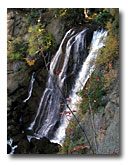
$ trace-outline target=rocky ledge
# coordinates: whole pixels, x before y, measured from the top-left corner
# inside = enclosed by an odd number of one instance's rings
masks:
[[[25,134],[21,134],[17,135],[14,139],[12,144],[13,148],[16,144],[17,146],[17,148],[15,148],[14,153],[15,154],[55,154],[59,152],[60,146],[60,145],[56,143],[52,143],[45,137],[44,137],[40,139],[32,138],[29,142]],[[12,149],[10,145],[9,146],[8,144],[7,149],[8,154],[11,153]]]

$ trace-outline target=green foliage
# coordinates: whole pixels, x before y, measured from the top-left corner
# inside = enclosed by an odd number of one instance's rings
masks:
[[[30,56],[33,56],[42,49],[44,49],[46,51],[52,47],[56,46],[55,45],[55,40],[51,34],[47,32],[44,28],[42,28],[41,24],[37,24],[39,25],[31,26],[29,28],[29,36],[27,37],[28,43],[28,51]]]
[[[79,127],[78,126],[77,121],[76,123],[75,119],[72,119],[69,124],[66,130],[66,137],[63,145],[61,149],[60,154],[86,154],[87,150],[86,148],[84,149],[80,148],[82,149],[79,149],[80,146],[84,146],[86,143],[85,144],[85,139],[82,134],[83,134]],[[72,128],[72,133],[70,132],[71,130]]]
[[[61,149],[59,153],[60,154],[66,154],[71,153],[69,151],[69,147],[71,143],[71,142],[69,137],[66,137],[64,144],[61,148]]]
[[[77,127],[77,122],[73,119],[72,119],[69,124],[66,130],[66,137],[63,145],[61,149],[60,154],[71,154],[71,150],[74,148],[74,144],[77,145],[75,144],[81,137],[81,136],[80,132]],[[73,133],[70,133],[70,129],[72,129]]]
[[[40,13],[46,12],[47,9],[45,8],[22,8],[22,11],[25,13],[26,17],[24,20],[24,21],[28,26],[32,21],[33,24],[37,24],[38,22],[39,17],[40,19]]]
[[[28,55],[32,57],[34,57],[38,52],[42,50],[42,49],[46,51],[54,49],[55,45],[55,40],[51,34],[46,31],[46,30],[42,28],[41,24],[37,24],[39,25],[31,26],[30,26],[28,31],[29,33],[27,37],[26,36],[26,41],[25,41],[20,37],[13,39],[12,38],[9,42],[8,40],[8,54],[12,60],[23,60],[27,57],[25,56]]]
[[[97,15],[97,16],[95,20],[95,21],[103,27],[105,27],[105,26],[109,20],[113,18],[111,14],[109,13],[111,12],[105,11],[101,12]]]
[[[102,72],[104,76],[104,87],[109,89],[110,85],[112,85],[117,78],[117,70],[116,65],[119,59],[119,10],[117,9],[112,9],[111,12],[113,19],[113,20],[107,22],[106,27],[106,28],[108,32],[108,36],[106,40],[105,45],[98,53],[98,54],[95,65],[96,65],[96,68],[102,67]]]
[[[95,72],[93,72],[93,73],[90,77],[86,84],[84,89],[83,90],[79,92],[79,94],[82,98],[82,100],[79,105],[80,110],[84,113],[83,114],[87,112],[90,113],[91,109],[93,110],[94,114],[95,113],[98,111],[98,107],[104,105],[104,101],[102,101],[102,96],[106,94],[106,92],[103,87],[104,87],[104,83],[100,74],[98,74]],[[91,105],[91,108],[90,107]]]
[[[27,51],[28,46],[26,42],[26,40],[25,42],[22,38],[21,40],[21,37],[16,38],[14,41],[13,39],[9,41],[8,42],[8,48],[7,55],[10,56],[10,59],[15,60],[23,60],[25,58]]]
[[[54,8],[56,9],[52,9],[55,17],[61,18],[61,20],[65,23],[65,27],[66,27],[70,28],[69,27],[84,23],[85,23],[85,21],[84,8]]]
[[[56,18],[57,17],[59,18],[65,16],[67,11],[67,8],[56,8],[52,9],[52,10]]]
[[[24,61],[22,61],[22,65],[21,72],[25,72],[26,71],[28,67]]]

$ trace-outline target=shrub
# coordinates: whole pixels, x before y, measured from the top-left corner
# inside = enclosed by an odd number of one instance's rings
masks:
[[[113,20],[107,22],[106,27],[106,28],[108,32],[108,36],[105,42],[105,46],[98,52],[98,54],[95,65],[97,69],[98,67],[102,68],[102,72],[104,75],[104,80],[105,82],[104,87],[109,89],[110,88],[110,84],[111,86],[117,78],[118,74],[117,73],[117,68],[116,66],[119,59],[119,10],[117,9],[113,9],[112,8],[111,13],[113,17]],[[119,69],[119,64],[118,67]]]
[[[109,13],[111,12],[105,11],[101,12],[97,15],[97,16],[95,20],[95,21],[103,27],[105,27],[108,21],[113,18],[111,14]]]
[[[27,42],[22,39],[20,38],[22,37],[19,37],[14,40],[13,39],[9,41],[8,42],[8,48],[7,55],[10,56],[10,59],[15,60],[23,60],[25,57],[27,52],[27,48],[28,48]]]
[[[82,109],[83,114],[87,112],[87,110],[89,114],[91,110],[95,113],[98,111],[98,107],[103,105],[105,103],[103,102],[101,97],[106,94],[106,91],[104,89],[104,83],[100,74],[98,74],[95,72],[93,72],[93,73],[90,77],[85,86],[83,90],[79,92],[79,94],[82,98],[82,100],[79,105],[80,109],[81,111]],[[90,107],[91,105],[91,108]]]
[[[98,56],[96,60],[96,66],[105,66],[109,63],[112,62],[113,64],[115,60],[116,61],[119,57],[119,43],[118,39],[114,37],[111,35],[110,34],[106,40],[106,43],[104,47],[99,51]]]
[[[65,28],[66,26],[69,30],[69,27],[71,27],[78,24],[85,23],[85,21],[84,8],[56,8],[54,9],[53,10],[54,16],[60,18],[61,18],[62,22],[63,20],[65,24]]]
[[[55,40],[52,35],[43,28],[42,28],[41,24],[37,24],[39,25],[31,26],[30,25],[28,32],[29,32],[27,38],[26,36],[26,40],[23,40],[21,37],[13,38],[9,41],[8,42],[8,51],[7,53],[9,57],[10,55],[10,59],[15,60],[23,60],[25,59],[29,66],[33,65],[34,64],[36,60],[36,56],[35,55],[41,51],[43,51],[42,50],[46,52],[51,50],[52,51],[55,47]],[[29,60],[28,58],[29,56],[30,58]],[[27,54],[27,58],[26,57]]]
[[[29,32],[29,36],[27,37],[28,43],[28,51],[30,56],[34,56],[37,53],[43,49],[46,51],[52,47],[56,46],[55,45],[55,40],[51,34],[47,32],[44,28],[42,28],[41,24],[37,24],[39,25],[31,26],[30,25],[28,32]]]
[[[30,23],[37,24],[38,23],[38,19],[41,17],[40,14],[41,13],[45,12],[48,10],[45,8],[22,8],[24,13],[25,13],[26,17],[24,20],[24,21],[27,25],[32,24]]]

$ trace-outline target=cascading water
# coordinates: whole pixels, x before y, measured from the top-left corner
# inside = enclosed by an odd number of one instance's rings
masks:
[[[34,72],[33,71],[31,79],[28,93],[28,97],[23,101],[24,103],[28,101],[30,98],[32,93],[34,81],[35,81],[34,74],[36,73]]]
[[[49,74],[47,83],[46,88],[41,97],[36,116],[28,129],[34,132],[35,136],[40,137],[48,137],[52,142],[56,142],[62,145],[65,135],[65,130],[68,124],[68,122],[63,114],[61,117],[60,113],[66,110],[65,106],[66,102],[66,97],[69,97],[71,99],[70,108],[73,110],[78,110],[75,104],[80,101],[80,97],[75,94],[78,92],[86,82],[88,78],[89,72],[94,69],[94,65],[90,65],[89,62],[96,58],[96,54],[97,50],[101,48],[104,44],[104,40],[100,40],[108,34],[103,31],[96,31],[94,32],[89,55],[87,57],[87,36],[88,28],[79,31],[75,29],[70,29],[66,34],[62,41],[58,50],[51,62]]]
[[[69,103],[68,104],[72,111],[73,110],[78,111],[78,108],[76,104],[81,100],[81,97],[77,95],[77,91],[78,92],[82,89],[89,77],[89,73],[90,75],[94,69],[94,63],[89,63],[93,61],[94,62],[97,55],[97,51],[104,46],[104,42],[107,35],[107,32],[102,30],[103,31],[95,31],[93,35],[93,38],[91,44],[91,48],[88,56],[85,60],[79,73],[77,77],[75,82],[75,86],[73,87],[71,95],[70,94],[69,98],[71,102]],[[67,117],[67,115],[63,114],[61,120],[61,124],[57,131],[56,130],[55,137],[50,141],[53,142],[58,143],[62,145],[64,141],[65,135],[65,130],[71,118],[72,117]],[[66,107],[65,110],[63,111],[66,111]]]
[[[50,66],[50,68],[48,80],[46,88],[42,95],[37,112],[35,118],[31,124],[29,128],[29,130],[33,130],[36,136],[40,137],[44,137],[53,138],[54,134],[60,123],[60,119],[61,117],[59,113],[65,108],[61,106],[65,104],[64,97],[63,98],[62,93],[66,96],[69,95],[70,90],[72,89],[73,85],[75,82],[75,78],[77,75],[83,63],[83,62],[87,56],[87,44],[86,42],[87,28],[86,28],[81,31],[77,31],[76,29],[72,29],[67,32],[64,38],[61,43],[59,48],[56,54],[52,60]],[[76,73],[74,77],[72,77],[72,73]],[[59,70],[59,74],[58,76],[58,72]]]
[[[11,151],[10,154],[14,154],[15,149],[19,146],[17,145],[12,146],[13,141],[10,137],[10,140],[7,141],[7,144],[11,147]]]

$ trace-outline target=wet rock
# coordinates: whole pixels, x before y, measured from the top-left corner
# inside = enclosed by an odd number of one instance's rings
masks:
[[[18,124],[14,125],[11,124],[10,126],[8,123],[7,129],[8,139],[10,139],[10,137],[14,136],[20,133],[20,131],[18,127],[19,125]]]
[[[38,73],[37,71],[36,80],[39,86],[40,86],[43,85],[41,86],[45,85],[46,81],[47,81],[48,73],[46,69],[44,68],[42,68]]]
[[[11,150],[11,147],[8,143],[7,145],[7,154],[10,154]]]
[[[51,142],[49,141],[50,140],[45,137],[43,137],[40,141],[42,146],[44,146],[48,144],[51,144]]]
[[[27,139],[23,139],[19,141],[21,142],[18,143],[18,146],[15,150],[14,154],[29,154],[30,150],[30,145]]]
[[[11,112],[10,109],[9,109],[7,113],[7,119],[11,119],[13,117]]]
[[[25,115],[22,119],[22,121],[25,125],[25,123],[29,122],[30,118],[30,116],[28,114],[26,117]]]
[[[53,143],[50,144],[50,145],[46,147],[44,152],[46,153],[44,154],[55,154],[59,152],[59,149],[60,145]]]
[[[15,126],[14,125],[10,125],[6,128],[9,130],[14,130],[15,128]]]
[[[20,130],[14,129],[16,130],[12,130],[11,134],[13,135],[11,136],[14,136],[18,134],[20,134]]]
[[[13,111],[12,113],[13,117],[13,119],[18,119],[19,115],[17,111]]]
[[[8,120],[7,124],[10,125],[14,125],[15,127],[16,123],[14,119],[8,119]]]
[[[37,138],[32,138],[30,142],[31,153],[34,154],[39,154],[40,152],[40,148],[42,148],[38,145],[40,145],[40,140],[36,139]]]
[[[32,138],[30,142],[31,149],[31,153],[36,154],[57,154],[55,153],[59,152],[60,145],[53,143],[50,142],[49,139],[48,139],[45,137],[44,137],[41,139]]]
[[[27,138],[25,134],[23,133],[21,133],[17,135],[13,137],[12,136],[13,142],[12,146],[13,144],[13,146],[18,144],[20,141],[24,139],[27,140]]]
[[[8,97],[7,102],[7,106],[10,107],[11,106],[13,101],[11,97]]]

